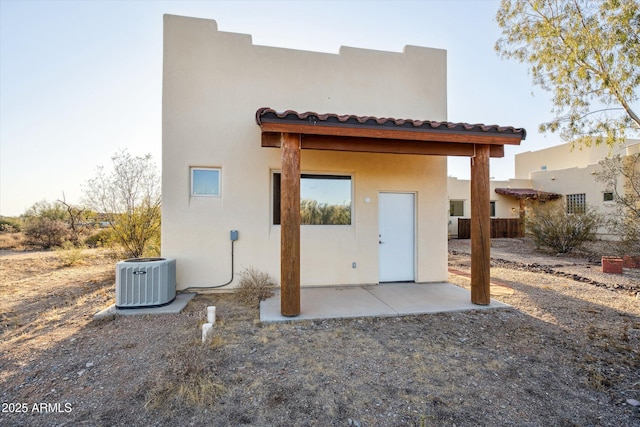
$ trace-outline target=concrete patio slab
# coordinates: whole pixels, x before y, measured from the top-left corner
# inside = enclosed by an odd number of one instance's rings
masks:
[[[94,319],[98,320],[107,317],[117,315],[131,316],[136,315],[148,315],[171,314],[176,314],[181,312],[192,298],[197,294],[185,292],[183,293],[177,293],[175,299],[169,304],[161,307],[145,308],[136,308],[122,309],[116,308],[115,304],[112,305],[94,315]]]
[[[449,283],[430,283],[426,284],[404,283],[387,283],[379,285],[309,288],[301,288],[301,314],[293,318],[280,315],[280,293],[260,303],[260,321],[265,322],[277,322],[303,320],[314,320],[335,318],[384,317],[446,312],[489,309],[510,307],[509,305],[492,299],[491,304],[486,306],[471,304],[470,291]]]

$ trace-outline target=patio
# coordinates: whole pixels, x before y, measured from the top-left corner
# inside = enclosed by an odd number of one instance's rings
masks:
[[[322,287],[307,287],[301,289],[301,313],[295,317],[285,317],[280,312],[280,292],[260,303],[260,321],[265,322],[276,322],[341,318],[376,317],[387,317],[472,310],[480,310],[511,307],[507,304],[492,299],[489,305],[479,305],[471,303],[470,290],[445,282],[417,284],[413,283],[386,283],[378,285]]]

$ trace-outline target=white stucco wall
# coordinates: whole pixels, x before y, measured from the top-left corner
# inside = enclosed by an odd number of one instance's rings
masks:
[[[280,150],[260,147],[260,129],[253,118],[259,107],[271,107],[275,109],[446,121],[446,54],[444,50],[407,46],[402,53],[385,52],[342,47],[337,55],[252,45],[251,36],[217,31],[216,21],[166,15],[164,21],[163,135],[163,201],[162,256],[176,257],[178,288],[221,284],[229,280],[231,269],[229,230],[236,229],[241,234],[235,245],[235,273],[250,266],[269,273],[280,281],[280,228],[271,224],[272,171],[280,169]],[[416,280],[422,282],[447,280],[447,236],[446,157],[310,151],[304,149],[301,156],[301,172],[352,174],[353,178],[353,220],[351,226],[301,226],[301,281],[303,286],[378,283],[378,193],[382,191],[415,192],[417,202],[416,257]],[[190,197],[190,169],[194,166],[222,168],[221,198]]]

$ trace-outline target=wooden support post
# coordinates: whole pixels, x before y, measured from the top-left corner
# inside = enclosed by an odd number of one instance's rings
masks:
[[[526,199],[520,199],[519,202],[519,214],[518,233],[518,237],[522,239],[525,235],[525,221],[526,203]]]
[[[301,221],[300,214],[300,134],[281,133],[281,140],[281,273],[281,312],[283,316],[296,316],[300,314],[300,225]]]
[[[486,145],[475,145],[475,154],[471,161],[471,300],[473,304],[486,305],[490,304],[490,185],[489,169],[490,147]]]

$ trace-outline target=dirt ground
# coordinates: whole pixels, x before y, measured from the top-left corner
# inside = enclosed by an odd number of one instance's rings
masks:
[[[494,296],[513,308],[416,316],[260,324],[258,308],[242,306],[229,294],[198,295],[181,314],[93,320],[93,314],[114,302],[114,261],[104,252],[86,251],[82,265],[64,267],[56,252],[0,252],[0,425],[5,426],[243,425],[272,426],[640,426],[640,271],[625,270],[623,275],[603,274],[597,261],[607,245],[594,246],[592,253],[561,257],[536,252],[529,241],[500,239],[492,241],[492,279],[508,285],[514,290]],[[469,241],[450,241],[450,267],[463,272],[469,272]],[[202,346],[200,325],[205,322],[207,305],[217,306],[217,320],[211,341]],[[465,275],[450,275],[450,282],[468,287]]]

